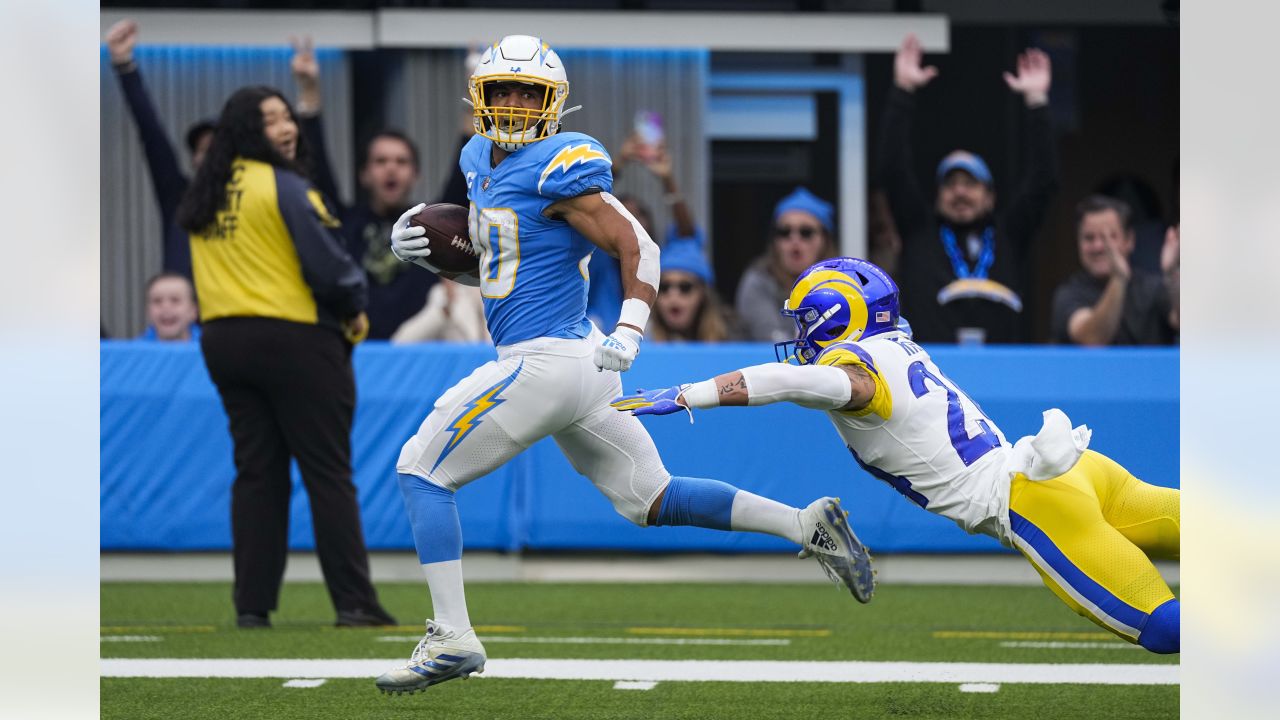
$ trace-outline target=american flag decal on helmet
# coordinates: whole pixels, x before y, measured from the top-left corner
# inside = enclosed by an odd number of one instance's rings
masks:
[[[890,312],[886,311],[878,311],[876,314],[876,323],[884,323],[890,321]]]

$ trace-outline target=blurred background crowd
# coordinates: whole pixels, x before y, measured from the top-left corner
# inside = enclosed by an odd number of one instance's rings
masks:
[[[877,53],[606,49],[566,47],[545,36],[566,61],[572,103],[586,106],[565,125],[600,138],[612,154],[617,193],[663,249],[660,291],[647,337],[656,342],[777,341],[794,337],[794,326],[777,312],[799,272],[818,260],[838,254],[860,254],[885,267],[902,287],[902,308],[919,342],[964,344],[1045,343],[1093,345],[1176,345],[1179,336],[1178,63],[1177,2],[1145,2],[1132,20],[1123,13],[1037,23],[1017,9],[979,19],[949,18],[949,45],[940,53],[908,31]],[[472,132],[469,110],[460,102],[479,44],[527,29],[481,26],[453,47],[346,49],[315,44],[304,28],[271,48],[151,43],[145,2],[114,8],[104,3],[102,61],[102,337],[189,343],[201,335],[188,237],[175,218],[183,195],[205,157],[222,103],[240,85],[277,86],[289,100],[308,152],[308,178],[340,225],[345,250],[367,276],[368,338],[396,343],[488,341],[479,293],[392,257],[388,241],[393,220],[416,202],[468,203],[457,152]],[[597,251],[590,264],[589,314],[600,328],[612,328],[622,300],[617,262]],[[811,16],[834,10],[915,13],[947,10],[916,0],[778,1],[756,8]],[[591,3],[592,10],[670,10],[666,3]],[[442,3],[345,3],[347,10]],[[722,10],[719,3],[689,3],[680,10]],[[494,2],[460,2],[444,6],[493,8]],[[571,3],[536,3],[547,9],[574,9]],[[226,0],[204,6],[236,9],[242,4]]]

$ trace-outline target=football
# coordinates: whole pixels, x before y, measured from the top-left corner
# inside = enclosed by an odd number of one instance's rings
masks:
[[[424,227],[431,252],[426,261],[443,271],[450,273],[477,274],[480,256],[471,244],[468,231],[468,208],[448,203],[437,203],[426,207],[411,218],[410,225]]]

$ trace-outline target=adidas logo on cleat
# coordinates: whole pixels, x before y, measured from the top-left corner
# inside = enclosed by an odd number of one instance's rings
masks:
[[[829,552],[833,553],[838,551],[838,547],[834,540],[821,522],[815,525],[815,531],[810,541],[810,545],[815,546]]]

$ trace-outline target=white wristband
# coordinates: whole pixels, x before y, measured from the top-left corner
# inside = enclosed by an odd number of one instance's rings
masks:
[[[720,406],[719,398],[714,380],[707,380],[685,386],[680,394],[688,408],[714,408]]]
[[[651,310],[648,303],[637,298],[627,298],[622,304],[618,324],[632,325],[640,330],[642,335],[645,331]]]

